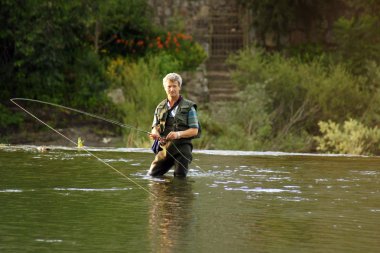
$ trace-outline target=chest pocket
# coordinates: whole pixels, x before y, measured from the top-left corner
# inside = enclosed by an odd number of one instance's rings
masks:
[[[157,106],[155,114],[156,118],[157,121],[160,128],[160,133],[164,133],[163,132],[165,129],[165,123],[168,112],[165,106],[165,105],[164,101]]]
[[[182,107],[179,107],[176,113],[175,118],[175,123],[177,127],[180,126],[188,126],[188,114],[191,108],[191,107],[187,105],[183,105]]]

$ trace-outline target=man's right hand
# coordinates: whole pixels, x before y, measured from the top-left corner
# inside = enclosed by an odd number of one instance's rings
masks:
[[[150,132],[149,137],[154,140],[159,140],[160,139],[160,135],[155,133],[151,133]]]

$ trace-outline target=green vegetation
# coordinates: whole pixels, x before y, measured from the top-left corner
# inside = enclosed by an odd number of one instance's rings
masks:
[[[0,14],[2,25],[0,29],[0,42],[1,54],[0,69],[1,87],[0,98],[3,103],[0,107],[0,132],[5,135],[14,131],[23,124],[24,115],[13,107],[9,100],[13,97],[23,97],[43,100],[76,108],[106,116],[142,128],[149,128],[155,104],[164,96],[161,81],[165,73],[175,71],[192,71],[206,58],[206,53],[200,45],[193,41],[192,37],[179,31],[171,32],[153,26],[151,11],[145,0],[132,0],[127,3],[123,0],[80,2],[52,2],[39,0],[22,3],[2,0]],[[114,105],[107,96],[107,92],[116,88],[123,88],[126,102],[121,105]],[[44,113],[45,119],[51,123],[57,122],[62,127],[71,120],[61,119],[53,113]],[[127,145],[140,145],[139,138],[127,134]],[[39,108],[39,104],[31,104],[27,106]]]
[[[106,60],[99,52],[106,52],[106,46],[114,40],[111,34],[124,31],[138,30],[145,34],[149,29],[147,15],[142,15],[144,11],[145,1],[130,1],[129,6],[120,0],[83,2],[85,1],[47,1],[39,0],[23,2],[1,0],[0,19],[2,24],[0,31],[1,60],[0,64],[1,88],[0,98],[6,108],[0,112],[1,132],[11,132],[13,128],[17,127],[21,113],[14,113],[8,100],[12,97],[24,97],[44,100],[78,108],[85,108],[89,112],[119,114],[104,92],[109,86],[106,75]]]
[[[376,137],[376,128],[379,123],[380,66],[379,33],[377,32],[379,24],[379,3],[372,1],[359,2],[355,0],[323,2],[311,1],[260,1],[240,0],[241,3],[250,8],[255,17],[254,25],[258,38],[256,47],[249,47],[230,57],[228,63],[234,66],[233,79],[241,87],[240,102],[226,102],[215,116],[222,124],[215,123],[210,127],[211,131],[207,133],[213,144],[212,148],[232,148],[254,150],[311,151],[365,154],[380,154],[380,149]],[[355,15],[342,16],[334,23],[333,36],[333,45],[326,45],[323,40],[296,45],[289,45],[283,39],[297,23],[305,26],[306,30],[323,32],[323,24],[330,10],[336,7],[343,8]],[[335,133],[339,130],[332,130],[321,122],[335,122],[349,128],[355,122],[355,129],[345,129],[345,135],[366,136],[358,137],[361,143],[350,149],[344,148],[346,139]],[[268,34],[272,35],[275,43],[270,52],[263,50],[260,46],[264,45]],[[312,34],[317,38],[321,34]]]
[[[323,56],[305,63],[297,58],[284,57],[279,53],[268,54],[258,48],[251,48],[231,57],[228,61],[237,68],[233,73],[233,79],[242,87],[241,99],[237,105],[233,102],[225,106],[226,110],[220,113],[228,116],[225,123],[228,127],[228,131],[218,141],[230,146],[224,139],[228,140],[241,149],[297,151],[308,151],[312,148],[311,143],[312,136],[318,133],[317,124],[320,120],[344,121],[348,117],[359,117],[372,106],[371,102],[379,103],[373,99],[371,91],[361,89],[361,79],[348,73],[343,65],[325,64]],[[237,132],[244,135],[236,136]]]
[[[337,124],[331,121],[325,122],[319,122],[320,130],[323,135],[320,137],[315,137],[318,144],[317,149],[323,152],[329,152],[336,153],[364,155],[373,154],[379,154],[380,144],[380,129],[376,127],[372,128],[368,128],[361,123],[355,120],[350,119],[346,121],[342,124]]]
[[[223,103],[216,114],[205,110],[199,112],[203,127],[203,137],[194,143],[197,148],[257,150],[274,150],[298,152],[330,152],[368,154],[379,154],[378,129],[380,118],[380,35],[378,31],[380,20],[380,5],[377,1],[337,0],[326,2],[305,0],[299,1],[262,1],[240,0],[255,16],[254,22],[257,38],[256,43],[229,57],[228,63],[234,67],[233,80],[241,87],[240,100]],[[184,23],[180,16],[172,16],[170,28],[164,29],[153,25],[151,11],[146,0],[130,0],[126,5],[124,0],[96,1],[60,1],[56,2],[37,0],[20,3],[16,1],[1,0],[0,17],[0,74],[1,82],[0,129],[2,136],[26,125],[24,116],[10,104],[9,97],[24,97],[44,100],[99,114],[139,128],[149,130],[155,105],[165,96],[162,85],[162,78],[168,72],[194,71],[206,58],[205,50],[189,36],[183,33]],[[125,145],[145,147],[151,145],[146,137],[126,128],[123,132]],[[308,31],[302,43],[294,45],[285,39],[297,24],[303,24],[302,30]],[[124,100],[117,104],[112,103],[106,93],[121,89]],[[74,120],[54,118],[50,110],[46,115],[49,122],[59,122],[60,126],[71,124]],[[332,10],[346,9],[333,24],[326,25]],[[269,33],[274,43],[269,50],[263,47]],[[323,40],[328,26],[331,37],[327,43]],[[348,149],[350,138],[357,140],[357,144]]]
[[[228,115],[222,125],[228,126],[226,131],[216,132],[214,142],[215,148],[229,147],[241,149],[258,150],[309,151],[314,149],[313,136],[319,135],[318,122],[331,120],[340,124],[351,118],[358,120],[359,124],[366,123],[370,127],[374,127],[378,124],[380,103],[379,96],[380,92],[379,79],[380,68],[375,61],[368,62],[360,75],[350,72],[350,61],[337,63],[334,56],[325,54],[306,61],[299,57],[286,57],[279,53],[268,53],[258,48],[248,48],[229,58],[229,63],[234,66],[233,79],[242,89],[239,102],[229,102],[223,106],[227,109],[219,111],[221,115]],[[378,146],[367,143],[371,148],[363,149],[363,153],[368,153],[376,154],[380,151]],[[319,148],[318,151],[328,151],[343,152],[342,148],[329,149]],[[362,139],[369,142],[370,138]],[[319,129],[323,134],[325,129]]]

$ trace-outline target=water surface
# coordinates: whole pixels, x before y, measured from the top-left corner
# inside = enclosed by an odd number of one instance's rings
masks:
[[[131,181],[123,177],[87,153],[73,149],[54,148],[42,153],[32,146],[0,147],[0,252],[380,252],[380,157],[326,156],[298,154],[221,151],[195,151],[188,179],[174,179],[171,171],[166,178],[153,179],[145,175],[153,156],[149,151],[141,149],[98,149],[92,151],[104,161],[127,176]],[[148,191],[143,190],[134,181]]]

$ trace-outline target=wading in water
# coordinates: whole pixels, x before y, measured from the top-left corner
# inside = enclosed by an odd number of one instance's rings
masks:
[[[156,141],[152,148],[156,154],[155,158],[150,167],[148,174],[152,176],[162,176],[174,166],[174,176],[181,177],[186,177],[188,170],[188,165],[192,159],[192,139],[198,136],[200,129],[196,109],[197,107],[195,103],[182,97],[180,93],[182,82],[181,76],[175,73],[168,73],[163,80],[163,85],[168,98],[159,103],[155,111],[150,137]]]

